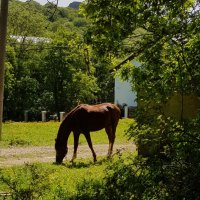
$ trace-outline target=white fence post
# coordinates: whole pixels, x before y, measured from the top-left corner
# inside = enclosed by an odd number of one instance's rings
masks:
[[[124,109],[124,117],[127,118],[128,118],[128,106],[125,106]]]
[[[47,121],[46,117],[47,111],[42,111],[42,122],[46,122]]]
[[[60,122],[63,120],[65,112],[60,112]]]

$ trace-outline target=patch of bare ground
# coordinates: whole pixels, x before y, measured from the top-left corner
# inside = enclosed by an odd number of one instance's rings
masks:
[[[52,162],[52,164],[55,160],[55,151],[54,147],[50,146],[44,146],[42,147],[16,147],[6,148],[0,149],[0,167],[6,167],[20,165],[27,163],[46,162]],[[115,153],[118,151],[124,152],[122,151],[132,152],[136,150],[136,146],[132,143],[127,143],[129,144],[115,144],[114,146],[113,153]],[[79,145],[78,150],[77,159],[80,158],[92,158],[92,154],[90,149],[89,149],[88,145]],[[108,144],[100,144],[98,145],[94,145],[94,149],[97,155],[97,160],[99,156],[106,156],[107,154],[108,148]],[[69,145],[68,148],[68,154],[66,159],[69,160],[71,159],[73,151],[73,145]]]

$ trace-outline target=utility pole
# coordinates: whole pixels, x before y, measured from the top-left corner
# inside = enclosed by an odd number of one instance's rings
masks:
[[[4,74],[5,62],[5,58],[6,40],[7,27],[8,9],[8,1],[10,0],[1,0],[1,4],[0,21],[0,140],[2,140],[2,131],[3,113],[3,108],[4,90]]]

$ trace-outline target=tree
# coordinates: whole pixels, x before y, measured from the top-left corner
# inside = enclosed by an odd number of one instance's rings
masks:
[[[24,110],[35,110],[36,105],[37,105],[39,85],[39,80],[41,76],[35,74],[39,67],[43,53],[39,51],[44,48],[47,38],[45,38],[47,32],[45,27],[47,23],[45,17],[36,9],[35,4],[30,4],[24,3],[17,1],[10,1],[8,23],[8,43],[6,55],[7,66],[6,73],[5,88],[4,111],[5,115],[5,119],[20,120],[24,120]]]
[[[92,24],[88,32],[86,39],[96,50],[100,55],[114,55],[118,57],[126,55],[129,55],[129,59],[137,58],[141,63],[140,67],[132,66],[127,63],[122,67],[122,75],[124,79],[131,78],[133,87],[138,93],[138,105],[136,116],[136,122],[130,128],[127,133],[138,144],[139,154],[135,159],[131,157],[132,163],[127,167],[125,163],[131,163],[120,160],[118,164],[111,166],[112,172],[109,171],[105,180],[107,184],[105,193],[111,191],[112,198],[118,199],[124,196],[119,188],[123,188],[123,194],[127,194],[126,199],[132,198],[139,199],[198,199],[200,193],[198,188],[194,185],[199,185],[199,160],[200,156],[199,145],[200,138],[199,125],[199,114],[193,119],[186,120],[182,117],[178,120],[167,117],[163,111],[163,106],[174,94],[199,96],[199,76],[200,72],[199,65],[199,23],[199,1],[192,0],[164,1],[154,0],[156,1],[123,1],[119,0],[113,1],[106,1],[100,0],[96,1],[90,0],[84,6],[87,17],[91,20]],[[110,181],[114,183],[109,185]]]
[[[24,3],[16,0],[10,1],[8,31],[9,34],[6,58],[7,64],[5,86],[5,98],[4,105],[5,119],[19,120],[23,120],[24,116],[24,110],[39,111],[45,109],[58,112],[59,109],[66,110],[70,109],[79,102],[92,103],[94,98],[103,101],[113,101],[114,83],[113,76],[110,76],[111,60],[106,58],[99,58],[91,48],[85,44],[83,37],[90,21],[76,10],[68,8],[55,8],[51,3],[44,6],[39,5],[33,1]],[[59,84],[58,79],[64,80]],[[54,75],[58,78],[53,79]]]
[[[15,47],[7,46],[6,65],[5,90],[5,98],[4,102],[5,106],[4,107],[5,119],[20,120],[24,120],[24,110],[35,110],[39,109],[38,102],[40,98],[40,83],[43,78],[43,74],[41,73],[42,67],[41,69],[41,64],[43,53],[41,52],[30,50],[24,51],[23,55],[23,59],[18,59],[18,53],[19,47],[17,46]]]
[[[70,109],[79,102],[89,102],[96,97],[98,89],[93,72],[89,76],[88,69],[88,65],[85,61],[83,40],[82,35],[86,25],[86,20],[82,15],[78,14],[77,10],[66,8],[55,8],[51,3],[44,6],[40,6],[35,2],[27,2],[25,3],[14,0],[10,1],[8,25],[8,43],[6,55],[6,70],[4,110],[5,115],[5,119],[20,120],[24,120],[24,111],[27,110],[35,112],[39,112],[44,109],[46,109],[52,112],[57,112]],[[83,84],[86,89],[83,91]]]
[[[46,56],[43,61],[45,61],[43,70],[45,71],[46,75],[44,79],[43,87],[44,93],[49,94],[49,103],[48,108],[55,112],[58,112],[62,110],[66,111],[70,109],[74,106],[81,102],[85,103],[89,102],[95,98],[95,93],[98,89],[96,82],[96,80],[92,74],[89,75],[88,72],[87,67],[85,63],[83,51],[81,47],[81,42],[79,36],[75,33],[69,33],[61,29],[56,35],[51,44],[53,49],[49,49]]]
[[[94,51],[91,51],[92,56],[91,54],[92,59],[91,62],[94,67],[95,71],[95,76],[97,79],[97,83],[100,89],[97,94],[97,101],[102,102],[114,102],[114,74],[111,74],[111,72],[113,65],[110,59],[109,59],[105,57],[101,57],[101,58],[96,55]]]
[[[92,44],[100,55],[113,54],[118,57],[131,52],[130,60],[136,57],[142,63],[141,67],[126,68],[123,73],[125,78],[130,77],[133,79],[133,87],[138,93],[138,100],[143,104],[142,108],[145,112],[150,109],[159,110],[163,101],[164,103],[175,93],[180,93],[181,95],[192,94],[199,95],[199,88],[193,85],[199,85],[197,78],[199,69],[192,66],[199,64],[199,52],[198,48],[199,34],[199,9],[196,1],[178,1],[174,2],[170,1],[130,1],[126,2],[118,0],[119,1],[88,1],[85,5],[86,13],[92,22],[93,22],[86,38],[88,42]],[[193,56],[190,54],[194,52]]]
[[[3,105],[4,87],[4,64],[6,43],[7,25],[8,7],[8,1],[4,0],[2,0],[1,3],[0,23],[0,139],[1,141],[2,133],[2,128],[3,110]]]

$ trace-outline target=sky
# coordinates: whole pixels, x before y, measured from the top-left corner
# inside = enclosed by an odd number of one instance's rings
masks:
[[[58,0],[58,2],[58,6],[61,7],[67,7],[70,3],[75,1],[80,2],[84,1],[82,0]],[[55,0],[34,0],[37,2],[41,4],[42,5],[46,4],[48,1],[54,3],[56,3],[57,1]],[[28,0],[19,0],[25,2]]]

